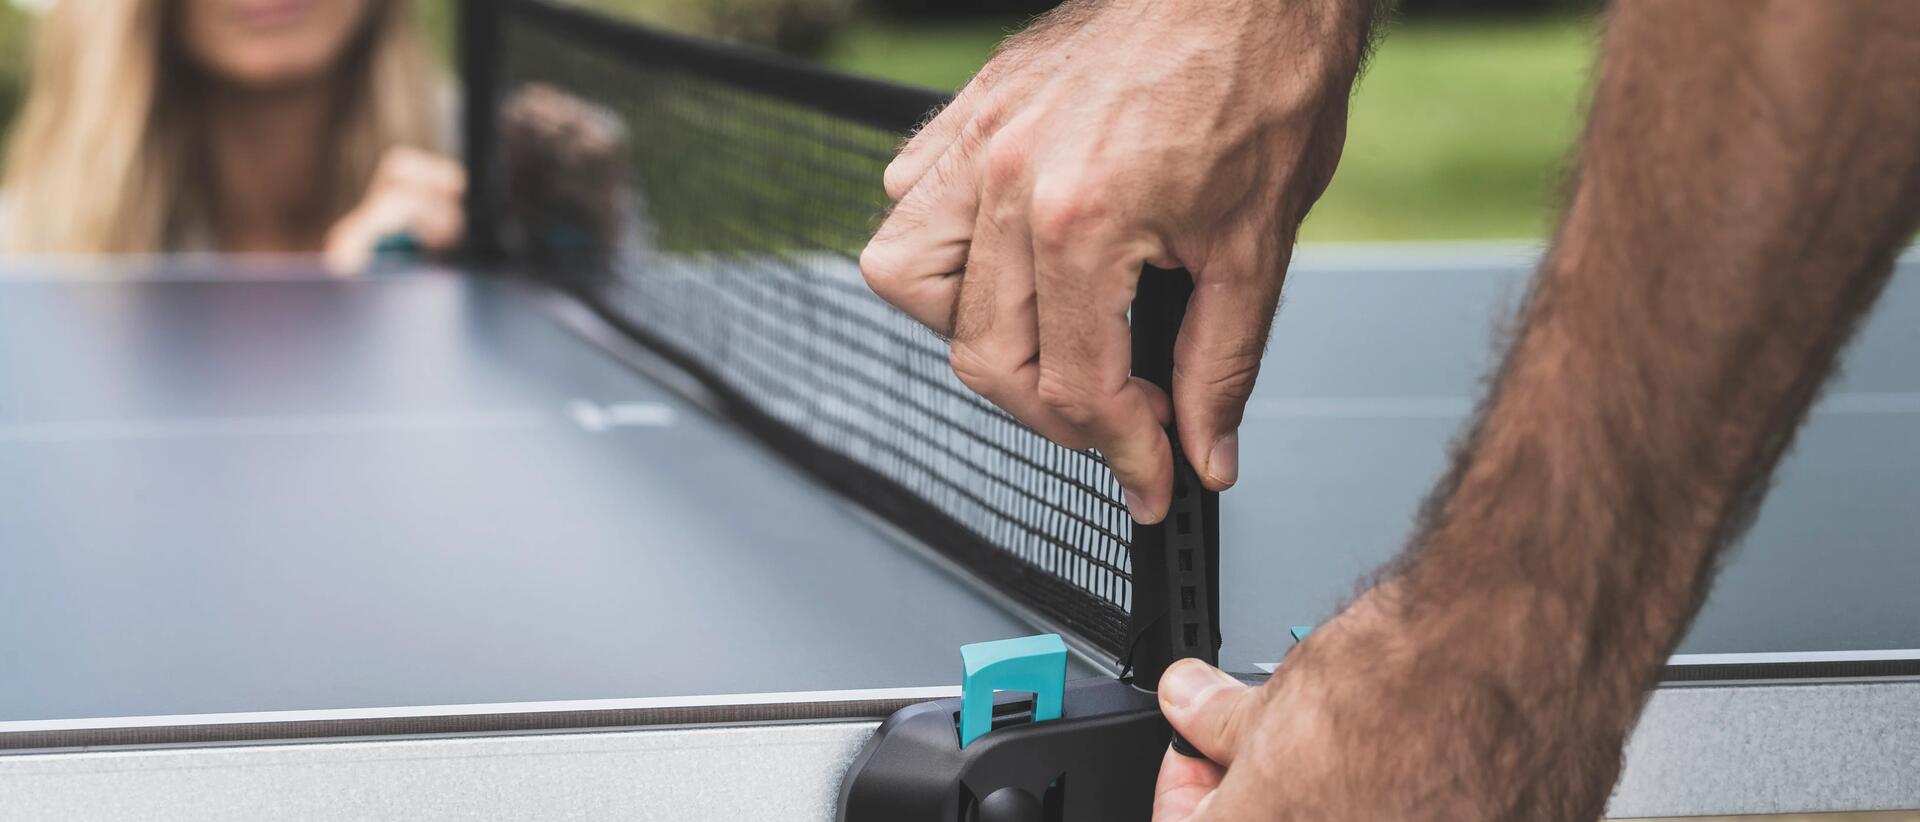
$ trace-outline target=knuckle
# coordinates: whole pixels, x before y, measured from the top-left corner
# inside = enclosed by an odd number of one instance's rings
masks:
[[[1029,162],[1029,152],[1022,142],[1010,139],[998,139],[988,144],[983,153],[983,163],[985,179],[989,187],[999,189],[1016,186],[1026,175]]]
[[[1083,237],[1109,217],[1111,202],[1096,185],[1062,190],[1059,185],[1037,189],[1032,206],[1032,237],[1037,246],[1056,249]]]
[[[877,240],[869,242],[860,255],[859,265],[862,275],[870,289],[883,298],[891,300],[895,296],[903,278],[896,255],[892,254],[885,241]]]
[[[949,364],[952,371],[962,384],[979,394],[992,398],[1003,381],[1004,372],[974,344],[964,341],[955,341],[949,349]]]
[[[1209,718],[1211,727],[1204,729],[1217,743],[1229,748],[1237,748],[1239,741],[1247,731],[1247,727],[1254,718],[1244,702],[1228,710],[1221,710],[1213,713]],[[1251,701],[1251,696],[1242,698]],[[1222,695],[1216,693],[1216,699]]]
[[[983,96],[970,111],[966,123],[959,129],[956,142],[962,154],[975,155],[985,149],[988,144],[1001,134],[1016,110],[999,95]]]
[[[908,194],[917,180],[915,170],[919,165],[914,159],[916,151],[916,145],[911,143],[889,163],[883,173],[883,187],[890,200],[898,202]]]
[[[1041,402],[1063,418],[1076,425],[1084,425],[1097,418],[1100,405],[1100,393],[1089,388],[1082,382],[1064,377],[1057,371],[1043,368],[1038,377],[1037,392]]]
[[[1261,362],[1261,354],[1257,352],[1249,354],[1224,355],[1209,362],[1209,367],[1194,373],[1176,369],[1175,380],[1188,383],[1199,394],[1211,400],[1229,402],[1244,402],[1251,394],[1257,381]]]

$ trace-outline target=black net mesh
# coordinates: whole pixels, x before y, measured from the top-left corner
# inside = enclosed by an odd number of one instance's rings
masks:
[[[528,3],[507,3],[494,59],[503,111],[531,87],[581,100],[620,134],[619,162],[607,166],[619,189],[618,241],[593,283],[581,286],[603,313],[707,382],[747,426],[865,507],[1117,658],[1124,655],[1130,594],[1129,543],[1134,533],[1115,479],[1097,455],[1060,448],[1020,425],[961,385],[948,370],[946,343],[872,295],[855,261],[887,203],[879,181],[903,131],[940,97],[841,78],[799,76],[762,58],[597,21],[592,33],[575,24],[586,19]],[[509,173],[508,185],[537,186],[552,169]],[[862,94],[891,97],[864,111]]]

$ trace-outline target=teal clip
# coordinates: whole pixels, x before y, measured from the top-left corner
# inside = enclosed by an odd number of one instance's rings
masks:
[[[960,743],[962,748],[992,730],[993,696],[996,691],[1021,691],[1034,693],[1033,722],[1058,719],[1062,715],[1066,674],[1066,646],[1059,635],[1047,634],[965,645],[960,649],[964,668],[960,730]]]
[[[1308,625],[1306,626],[1295,626],[1290,629],[1290,633],[1293,639],[1296,643],[1305,639],[1313,631],[1314,626]]]
[[[420,255],[424,250],[424,246],[415,235],[410,232],[401,231],[385,234],[378,238],[373,249],[375,256],[386,258],[397,257],[412,257]]]
[[[576,255],[593,250],[595,243],[595,234],[577,225],[561,222],[555,222],[544,225],[539,233],[544,250],[557,255]]]

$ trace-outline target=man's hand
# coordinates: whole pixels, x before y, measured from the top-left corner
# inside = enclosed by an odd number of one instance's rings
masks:
[[[1912,5],[1874,0],[1617,0],[1609,20],[1578,184],[1487,404],[1424,513],[1419,535],[1382,583],[1296,648],[1269,683],[1249,690],[1190,662],[1170,669],[1161,684],[1162,707],[1174,727],[1222,767],[1171,757],[1163,767],[1156,820],[1587,820],[1599,818],[1643,699],[1700,606],[1725,549],[1752,520],[1768,481],[1850,334],[1877,296],[1920,217],[1920,22]]]
[[[1597,817],[1618,771],[1626,705],[1606,719],[1580,715],[1577,695],[1537,689],[1524,666],[1514,664],[1506,631],[1523,634],[1531,630],[1525,623],[1489,624],[1485,601],[1469,598],[1422,610],[1415,620],[1405,601],[1446,602],[1445,598],[1406,589],[1404,579],[1371,591],[1293,650],[1267,683],[1251,687],[1195,659],[1170,666],[1158,686],[1162,711],[1176,730],[1209,758],[1195,759],[1168,750],[1155,788],[1154,822],[1236,822],[1256,820],[1569,820]]]
[[[862,256],[862,270],[876,292],[952,342],[951,365],[964,383],[1057,443],[1100,449],[1125,488],[1133,518],[1150,524],[1164,517],[1171,495],[1171,451],[1163,427],[1171,409],[1158,388],[1131,377],[1127,314],[1143,264],[1188,268],[1197,285],[1176,351],[1173,397],[1182,444],[1208,487],[1223,490],[1238,478],[1237,428],[1254,383],[1297,226],[1332,175],[1344,137],[1347,99],[1370,32],[1372,0],[1222,0],[1200,4],[1074,0],[1006,43],[956,100],[912,139],[885,173],[886,190],[897,205]]]

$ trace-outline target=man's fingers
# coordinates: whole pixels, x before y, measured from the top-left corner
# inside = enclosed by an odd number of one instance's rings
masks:
[[[967,151],[948,152],[923,183],[915,187],[893,208],[860,257],[860,266],[867,283],[874,292],[943,337],[954,333],[950,326],[959,292],[961,272],[967,265],[980,196],[978,180]]]
[[[883,175],[883,186],[890,199],[898,203],[923,181],[954,150],[970,153],[995,138],[1007,109],[996,101],[1022,98],[1024,94],[1046,78],[1018,70],[1028,62],[1026,58],[1002,51],[997,54],[956,95],[953,100],[917,131],[888,166]]]
[[[970,122],[975,100],[981,96],[977,83],[969,83],[953,100],[916,131],[883,172],[883,186],[889,198],[896,203],[905,198],[954,145],[962,130]]]
[[[1097,386],[1098,377],[1074,373],[1085,361],[1054,364],[1046,350],[1043,334],[1038,390],[1041,401],[1080,432],[1100,453],[1121,484],[1130,515],[1138,522],[1149,525],[1164,520],[1171,500],[1172,450],[1156,406],[1165,409],[1165,401],[1155,401],[1159,389],[1146,381],[1126,376],[1122,370],[1120,389],[1112,391]]]
[[[1152,822],[1187,822],[1195,816],[1208,796],[1216,789],[1225,773],[1224,769],[1210,761],[1180,754],[1170,749],[1165,753],[1156,784]]]
[[[1039,433],[1068,448],[1085,448],[1091,445],[1083,434],[1040,398],[1038,344],[1033,261],[1028,224],[1026,189],[1016,167],[987,172],[994,179],[985,192],[954,314],[951,365],[964,384]]]
[[[1219,766],[1230,768],[1240,747],[1241,737],[1256,719],[1264,697],[1263,691],[1240,682],[1227,674],[1199,660],[1186,658],[1169,667],[1159,683],[1158,695],[1161,708],[1173,729]]]
[[[1035,266],[1040,359],[1039,392],[1041,400],[1089,437],[1125,489],[1128,508],[1136,521],[1151,524],[1165,517],[1171,496],[1172,452],[1149,384],[1131,378],[1131,332],[1127,316],[1140,274],[1141,261],[1155,252],[1149,243],[1117,235],[1109,209],[1116,205],[1095,189],[1036,186],[1031,219]]]
[[[1239,426],[1258,374],[1279,295],[1280,277],[1271,269],[1284,266],[1284,257],[1264,249],[1265,241],[1251,241],[1241,251],[1210,260],[1207,271],[1195,272],[1195,288],[1175,347],[1173,393],[1182,446],[1206,487],[1218,491],[1233,485],[1239,477]]]

